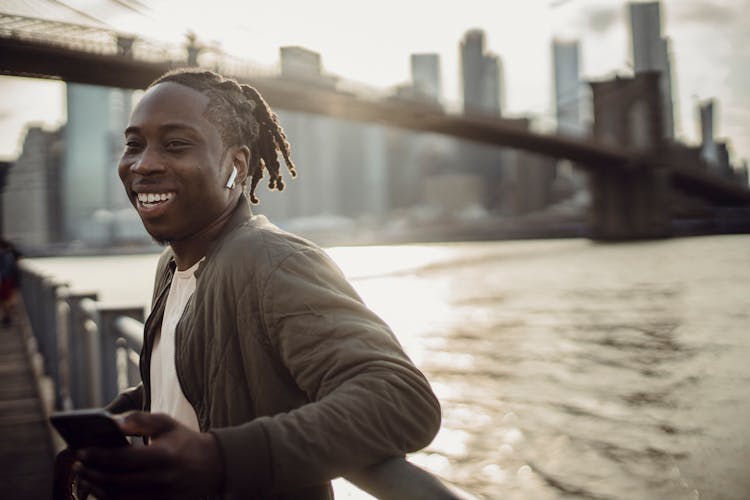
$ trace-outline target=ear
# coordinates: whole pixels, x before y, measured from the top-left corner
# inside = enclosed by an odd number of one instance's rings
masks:
[[[244,183],[248,175],[250,155],[250,149],[246,146],[240,146],[234,148],[231,153],[232,165],[237,169],[238,173],[235,181],[239,184]]]

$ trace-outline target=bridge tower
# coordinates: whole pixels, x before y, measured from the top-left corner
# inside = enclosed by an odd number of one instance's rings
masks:
[[[592,237],[603,240],[626,240],[665,237],[669,235],[670,223],[668,173],[662,169],[642,166],[635,162],[630,169],[590,169],[589,174],[589,183],[592,199],[590,218]],[[658,72],[643,72],[632,78],[617,77],[612,80],[590,83],[593,94],[594,116],[594,136],[598,141],[627,148],[644,155],[655,153],[663,147],[665,141]]]

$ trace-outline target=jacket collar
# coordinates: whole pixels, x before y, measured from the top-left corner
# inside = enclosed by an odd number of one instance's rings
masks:
[[[225,224],[217,237],[209,246],[205,257],[201,260],[198,268],[195,273],[196,278],[198,278],[206,264],[211,258],[217,249],[221,246],[221,242],[236,228],[249,220],[253,216],[249,202],[244,193],[240,197],[234,210]],[[170,247],[170,255],[167,268],[169,269],[172,275],[176,268],[176,264],[173,251]]]

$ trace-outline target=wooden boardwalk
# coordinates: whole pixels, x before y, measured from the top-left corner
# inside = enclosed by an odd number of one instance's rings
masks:
[[[44,410],[22,332],[17,320],[10,325],[0,325],[0,499],[47,499],[52,497],[53,453],[53,444],[50,431],[46,422]]]

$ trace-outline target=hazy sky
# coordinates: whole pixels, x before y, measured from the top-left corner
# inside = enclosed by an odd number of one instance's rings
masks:
[[[631,59],[626,2],[622,0],[464,0],[458,1],[396,0],[361,1],[343,0],[292,0],[187,2],[180,0],[153,0],[146,3],[136,0],[67,0],[53,3],[70,5],[118,29],[181,44],[185,31],[193,29],[202,41],[218,43],[226,51],[268,66],[277,64],[280,45],[300,45],[321,53],[325,71],[381,88],[409,81],[409,54],[417,52],[440,53],[444,99],[455,106],[460,102],[458,45],[467,29],[484,29],[488,49],[501,57],[504,68],[506,112],[515,115],[527,114],[536,117],[545,125],[550,125],[555,109],[552,101],[551,42],[554,37],[581,41],[582,72],[587,79],[600,79],[628,73]],[[750,0],[662,0],[663,33],[671,37],[677,133],[691,142],[697,140],[696,101],[712,97],[719,99],[717,135],[730,138],[735,160],[750,157],[750,92]],[[58,123],[64,120],[61,84],[0,77],[0,156],[14,155],[26,121]],[[0,6],[10,7],[14,2],[0,0]],[[44,4],[42,0],[26,2]]]

